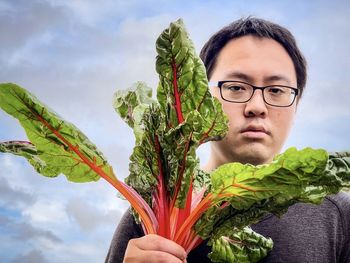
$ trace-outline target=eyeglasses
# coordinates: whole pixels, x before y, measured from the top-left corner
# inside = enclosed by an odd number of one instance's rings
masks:
[[[229,102],[240,103],[244,103],[249,101],[253,97],[255,90],[262,90],[263,99],[265,103],[272,106],[281,107],[289,107],[294,103],[295,99],[298,94],[299,90],[296,88],[291,87],[282,85],[272,85],[263,87],[259,87],[251,85],[251,84],[239,81],[234,81],[229,80],[225,81],[219,81],[212,86],[220,87],[220,92],[222,99]]]

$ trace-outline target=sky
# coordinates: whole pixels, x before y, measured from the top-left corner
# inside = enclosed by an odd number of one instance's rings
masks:
[[[295,124],[284,149],[294,146],[300,149],[308,146],[333,151],[350,150],[350,116],[350,76],[349,72],[350,64],[349,44],[350,36],[349,1],[303,1],[299,0],[273,1],[161,1],[145,0],[111,1],[55,0],[10,1],[0,0],[0,83],[13,82],[25,88],[65,119],[79,127],[104,154],[112,165],[119,179],[124,179],[128,174],[128,162],[134,143],[133,133],[115,112],[112,106],[112,98],[115,90],[126,89],[139,79],[155,89],[158,79],[155,69],[155,42],[159,34],[173,21],[182,18],[198,53],[208,38],[222,27],[237,19],[251,15],[273,21],[287,27],[294,35],[308,62],[308,81],[303,98],[298,108]],[[116,226],[128,206],[127,202],[120,199],[114,189],[102,180],[96,183],[77,184],[68,182],[63,175],[53,179],[38,175],[24,159],[6,154],[0,154],[0,262],[103,262]],[[0,111],[0,141],[27,139],[25,132],[15,119]],[[197,151],[203,164],[208,159],[209,146],[205,145]]]

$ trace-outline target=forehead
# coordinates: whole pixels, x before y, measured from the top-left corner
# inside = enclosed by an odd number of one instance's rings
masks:
[[[289,80],[290,84],[296,84],[296,74],[294,65],[292,59],[282,45],[273,39],[265,38],[261,38],[254,36],[248,35],[231,40],[223,47],[218,56],[211,76],[211,80],[216,80],[230,77],[235,72],[239,72],[251,77],[255,80],[260,80],[266,78],[270,78],[274,76],[283,76]]]

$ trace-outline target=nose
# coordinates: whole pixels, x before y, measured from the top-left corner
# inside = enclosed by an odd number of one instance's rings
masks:
[[[262,90],[255,90],[255,91],[251,99],[247,102],[245,106],[244,113],[246,117],[265,117],[267,114],[267,109],[266,104],[263,97]]]

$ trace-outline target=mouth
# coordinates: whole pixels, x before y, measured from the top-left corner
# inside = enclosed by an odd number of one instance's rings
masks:
[[[266,130],[263,126],[248,126],[240,131],[243,137],[247,138],[256,139],[262,139],[271,134],[270,133],[270,132]]]

